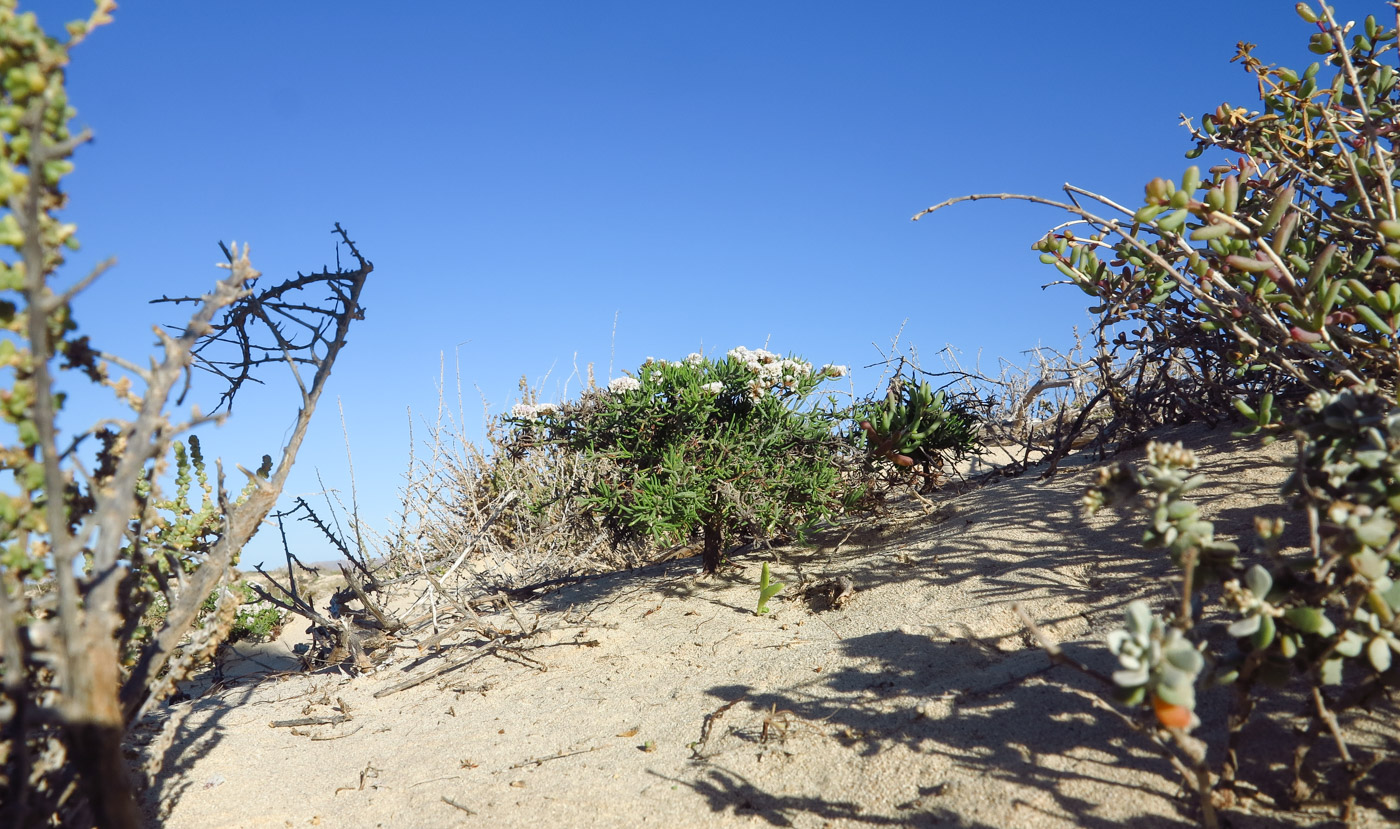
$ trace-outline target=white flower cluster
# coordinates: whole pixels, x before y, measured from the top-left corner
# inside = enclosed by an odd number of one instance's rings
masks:
[[[723,383],[716,381],[702,384],[701,389],[711,394],[719,395],[723,390]]]
[[[804,361],[784,358],[763,349],[752,350],[741,346],[728,352],[729,358],[745,363],[749,371],[755,375],[749,386],[750,396],[757,399],[770,389],[776,387],[791,388],[795,386],[799,379],[812,373],[812,365]]]
[[[703,362],[704,358],[700,353],[693,353],[688,354],[684,361],[685,364],[693,366],[698,365]]]
[[[621,394],[630,391],[640,390],[641,386],[640,381],[635,378],[627,376],[623,376],[612,380],[608,384],[608,391],[615,394]]]
[[[551,403],[532,404],[518,403],[511,408],[511,416],[516,418],[533,420],[537,420],[546,415],[557,413],[559,408],[557,404]]]
[[[820,373],[833,378],[838,378],[846,376],[849,372],[849,368],[843,365],[827,364],[821,368]]]

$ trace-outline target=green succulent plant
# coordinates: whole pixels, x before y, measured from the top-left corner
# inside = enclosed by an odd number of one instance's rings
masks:
[[[976,416],[965,407],[952,404],[944,391],[936,391],[926,380],[916,383],[896,376],[890,383],[885,397],[877,402],[869,402],[857,410],[855,416],[866,437],[866,449],[872,459],[884,460],[899,468],[909,469],[919,465],[929,477],[946,465],[980,450]]]
[[[759,585],[759,597],[755,615],[763,615],[768,612],[767,602],[784,588],[784,584],[770,581],[770,574],[768,562],[763,562]]]
[[[1111,676],[1120,691],[1120,697],[1126,704],[1135,705],[1141,703],[1151,694],[1160,711],[1162,704],[1190,712],[1190,726],[1200,722],[1194,713],[1196,701],[1195,684],[1206,664],[1201,652],[1179,628],[1167,625],[1161,618],[1153,614],[1145,601],[1135,600],[1127,605],[1125,627],[1109,632],[1106,640],[1110,651],[1118,658],[1120,667]]]

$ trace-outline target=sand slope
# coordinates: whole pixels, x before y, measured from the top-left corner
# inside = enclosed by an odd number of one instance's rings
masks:
[[[446,662],[420,659],[414,647],[372,674],[257,675],[290,665],[287,640],[241,651],[257,660],[229,667],[252,675],[161,713],[148,735],[175,718],[165,768],[151,796],[170,827],[727,826],[1192,826],[1193,806],[1170,766],[1143,741],[1076,691],[1093,685],[1070,668],[1056,667],[1025,637],[1010,605],[1019,600],[1068,651],[1107,671],[1113,660],[1100,643],[1131,598],[1165,599],[1167,588],[1143,574],[1171,572],[1164,555],[1135,545],[1140,524],[1104,515],[1086,524],[1077,513],[1088,467],[1071,462],[1049,483],[1025,474],[940,503],[930,515],[914,503],[851,534],[831,533],[818,547],[774,550],[773,577],[788,584],[764,618],[753,615],[761,555],[750,555],[715,579],[698,578],[696,558],[596,578],[520,605],[527,624],[543,628],[518,659],[490,656],[411,689],[375,699],[374,693]],[[1246,536],[1255,507],[1273,498],[1285,470],[1261,466],[1226,429],[1177,432],[1200,453],[1212,482],[1197,499],[1225,537]],[[1236,826],[1332,825],[1336,808],[1280,816],[1266,807],[1289,781],[1287,744],[1274,741],[1279,726],[1261,723],[1250,776],[1275,781],[1247,811],[1229,813]],[[1357,721],[1361,741],[1389,755],[1372,777],[1400,779],[1400,741],[1394,705]],[[858,590],[842,608],[815,613],[795,587],[847,574]],[[1389,801],[1371,801],[1357,823],[1376,827],[1400,820],[1400,784]],[[299,728],[269,726],[275,721],[345,713],[348,722]],[[1219,693],[1202,697],[1207,732],[1224,719],[1223,699]],[[499,613],[491,622],[511,629],[511,616]]]

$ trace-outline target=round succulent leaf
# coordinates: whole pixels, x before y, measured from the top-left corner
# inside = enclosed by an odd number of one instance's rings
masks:
[[[1365,638],[1352,630],[1345,630],[1338,642],[1334,650],[1338,654],[1344,657],[1355,657],[1359,655],[1365,642]]]
[[[1344,661],[1342,658],[1332,658],[1323,662],[1319,670],[1321,680],[1323,685],[1333,686],[1342,684]]]
[[[1304,606],[1286,609],[1284,617],[1291,626],[1305,634],[1318,634],[1324,636],[1331,636],[1336,630],[1335,626],[1321,610],[1317,608]]]
[[[1369,520],[1356,527],[1354,531],[1357,540],[1370,547],[1377,548],[1384,547],[1395,533],[1395,523],[1382,515],[1375,515]],[[1375,576],[1368,576],[1368,578],[1375,578]],[[1384,575],[1384,569],[1380,574]]]
[[[1364,468],[1370,470],[1378,470],[1387,460],[1390,454],[1385,450],[1379,449],[1377,450],[1364,450],[1355,452],[1353,456],[1358,463]]]
[[[1245,581],[1251,593],[1259,599],[1264,599],[1272,588],[1273,580],[1271,574],[1261,566],[1255,563],[1245,572]]]
[[[1106,643],[1111,653],[1118,655],[1123,652],[1124,646],[1128,644],[1132,639],[1132,635],[1129,631],[1120,628],[1109,632],[1106,637]]]
[[[1385,672],[1391,667],[1391,647],[1383,636],[1375,636],[1367,646],[1367,655],[1370,662],[1377,672]]]
[[[1202,545],[1202,551],[1209,553],[1213,553],[1232,556],[1239,553],[1239,546],[1233,542],[1212,539]]]
[[[1198,488],[1206,483],[1208,479],[1203,475],[1198,474],[1190,477],[1181,484],[1178,491],[1183,494],[1188,493]]]
[[[1127,605],[1125,612],[1127,623],[1127,630],[1135,634],[1146,634],[1152,630],[1153,615],[1149,606],[1145,601],[1139,599],[1131,602]]]
[[[1120,687],[1129,688],[1145,686],[1150,677],[1149,672],[1146,667],[1140,667],[1136,669],[1127,669],[1116,671],[1112,674],[1113,681]]]
[[[1214,532],[1214,527],[1213,522],[1207,521],[1189,521],[1182,529],[1182,533],[1188,533],[1200,541],[1201,544],[1209,543],[1213,540]]]
[[[1191,687],[1194,683],[1194,674],[1179,670],[1168,663],[1163,663],[1157,674],[1157,687]]]
[[[1204,658],[1198,650],[1187,642],[1183,641],[1165,649],[1164,656],[1167,663],[1194,678],[1204,667]]]
[[[1365,549],[1349,557],[1348,561],[1353,570],[1367,579],[1373,581],[1387,576],[1389,562],[1373,550]]]
[[[1198,507],[1192,501],[1180,500],[1171,503],[1168,508],[1167,512],[1170,519],[1176,521],[1192,517],[1198,512]]]
[[[1255,614],[1239,620],[1235,622],[1228,627],[1227,631],[1232,637],[1241,638],[1253,635],[1259,630],[1261,623],[1261,615]]]
[[[1160,683],[1153,689],[1156,696],[1168,704],[1181,706],[1188,709],[1194,709],[1195,701],[1194,687],[1190,683],[1173,685],[1164,683]]]
[[[1262,615],[1259,628],[1253,635],[1252,640],[1254,647],[1261,650],[1267,648],[1274,640],[1276,632],[1276,624],[1271,616]]]
[[[1146,685],[1138,685],[1136,686],[1121,686],[1115,689],[1114,696],[1128,706],[1135,706],[1141,704],[1146,695]]]
[[[1400,582],[1394,582],[1386,589],[1380,595],[1392,611],[1396,612],[1400,612]]]

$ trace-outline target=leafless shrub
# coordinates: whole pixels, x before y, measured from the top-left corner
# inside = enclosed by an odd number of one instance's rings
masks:
[[[413,448],[405,477],[398,526],[380,540],[385,560],[398,571],[439,572],[443,580],[475,596],[568,576],[608,571],[639,565],[651,559],[657,552],[644,542],[614,546],[607,532],[569,496],[588,490],[601,471],[578,454],[544,446],[522,451],[498,417],[485,410],[486,431],[485,446],[478,446],[467,434],[460,404],[455,417],[446,405],[443,387],[435,419],[428,425],[427,439]],[[536,403],[539,395],[521,380],[521,398],[524,405]]]

